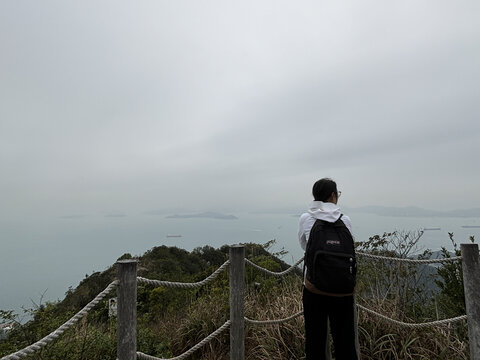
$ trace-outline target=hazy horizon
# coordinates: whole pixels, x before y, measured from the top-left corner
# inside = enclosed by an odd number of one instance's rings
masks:
[[[281,208],[270,208],[268,207],[252,209],[220,208],[181,208],[177,207],[173,208],[160,208],[129,211],[102,212],[51,214],[41,214],[45,218],[56,218],[68,220],[73,220],[88,217],[123,218],[134,215],[157,216],[166,218],[185,217],[204,214],[208,217],[231,220],[222,216],[226,216],[244,213],[253,214],[288,214],[295,215],[308,210],[309,202],[303,205],[294,205]],[[380,215],[384,213],[390,216],[407,216],[405,215],[396,215],[396,210],[410,210],[412,213],[411,217],[428,216],[469,217],[476,218],[480,218],[480,207],[437,209],[420,207],[416,205],[400,206],[376,205],[369,204],[356,206],[355,207],[343,205],[339,203],[339,207],[345,211],[364,212],[373,212]],[[216,214],[221,216],[219,217],[213,216]]]

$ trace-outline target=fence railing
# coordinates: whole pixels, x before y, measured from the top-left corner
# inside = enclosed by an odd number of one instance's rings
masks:
[[[183,360],[197,350],[225,331],[230,327],[230,360],[243,360],[245,356],[245,323],[260,325],[279,324],[300,317],[304,312],[299,312],[283,319],[274,319],[261,321],[249,319],[244,316],[245,274],[245,268],[246,264],[273,276],[282,276],[294,271],[303,260],[301,259],[285,271],[279,272],[273,272],[257,265],[245,258],[245,249],[243,245],[235,245],[230,247],[230,258],[206,279],[195,283],[172,282],[146,279],[137,276],[137,260],[122,260],[117,262],[117,279],[98,295],[80,311],[59,328],[35,343],[21,350],[1,358],[0,360],[19,360],[37,351],[56,339],[66,330],[84,316],[110,292],[117,286],[117,360],[134,360],[138,358],[149,360],[166,360],[137,351],[137,341],[136,332],[137,318],[136,307],[138,283],[145,283],[157,286],[190,288],[203,286],[211,281],[229,266],[230,295],[230,319],[203,340],[184,353],[168,360]],[[459,317],[417,324],[403,322],[393,319],[357,304],[358,309],[400,326],[411,327],[439,326],[467,319],[470,350],[470,359],[475,360],[480,360],[480,267],[479,250],[477,244],[461,244],[461,257],[454,257],[439,259],[420,260],[389,257],[357,252],[357,255],[382,260],[389,260],[413,263],[423,263],[427,264],[463,260],[463,274],[466,308],[467,314]]]

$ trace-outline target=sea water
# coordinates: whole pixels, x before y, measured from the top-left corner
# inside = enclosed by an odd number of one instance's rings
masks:
[[[207,245],[217,248],[223,245],[252,242],[262,244],[275,238],[272,252],[283,249],[288,252],[282,259],[288,263],[293,263],[304,255],[297,241],[298,214],[289,213],[277,214],[263,214],[241,213],[233,220],[206,218],[167,218],[163,215],[142,214],[123,216],[83,216],[64,218],[39,218],[28,221],[28,225],[21,222],[5,222],[0,223],[2,244],[0,255],[0,309],[21,312],[22,307],[31,308],[47,301],[61,300],[69,287],[76,287],[84,277],[96,271],[102,271],[109,267],[123,254],[140,255],[156,246],[175,246],[188,250]],[[452,232],[457,243],[468,242],[471,235],[475,236],[478,243],[480,236],[480,228],[463,228],[464,225],[480,226],[480,218],[432,218],[392,217],[354,212],[349,214],[352,220],[355,239],[363,242],[373,235],[396,230],[419,230],[425,228],[440,228],[440,230],[426,231],[419,242],[422,247],[437,250],[443,247],[453,249],[448,233]]]

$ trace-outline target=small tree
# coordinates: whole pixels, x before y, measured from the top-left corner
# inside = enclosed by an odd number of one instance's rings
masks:
[[[359,265],[359,278],[358,291],[360,298],[377,301],[380,307],[387,306],[392,315],[399,319],[403,319],[413,314],[419,315],[419,311],[424,312],[425,306],[428,302],[427,279],[429,269],[425,266],[393,260],[380,260],[364,258]],[[423,230],[411,231],[402,230],[370,237],[368,241],[357,243],[357,251],[369,253],[376,255],[406,259],[415,256],[419,258],[427,258],[432,254],[428,249],[419,254],[422,249],[419,245],[419,241],[423,234]]]
[[[463,282],[463,277],[462,264],[461,260],[445,262],[438,268],[437,272],[441,279],[435,281],[440,290],[440,293],[437,298],[438,308],[446,317],[454,317],[466,314],[464,289]],[[461,252],[458,245],[453,238],[454,234],[452,233],[448,233],[453,246],[454,251],[453,256],[461,256]],[[441,249],[441,255],[445,258],[451,258],[452,254],[443,246]],[[474,242],[474,236],[471,236],[469,241]]]

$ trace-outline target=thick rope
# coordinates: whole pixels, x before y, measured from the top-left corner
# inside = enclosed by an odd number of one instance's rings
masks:
[[[246,317],[244,318],[246,322],[251,324],[258,325],[263,325],[278,324],[282,323],[287,322],[300,316],[303,315],[303,311],[301,311],[289,317],[283,319],[269,320],[260,321],[258,320],[253,320]]]
[[[385,260],[403,262],[410,263],[425,264],[442,263],[456,261],[463,259],[461,256],[452,257],[448,258],[436,259],[417,259],[403,258],[384,256],[377,255],[366,253],[360,252],[356,252],[357,255],[375,259],[380,260]],[[287,274],[296,269],[299,264],[305,259],[303,257],[296,262],[296,263],[286,270],[281,272],[274,272],[264,268],[254,263],[248,259],[245,259],[245,262],[253,267],[270,275],[277,276],[282,276]]]
[[[296,269],[298,265],[302,262],[304,258],[302,256],[302,258],[289,268],[283,271],[279,272],[274,272],[264,268],[254,263],[248,259],[245,259],[245,262],[250,265],[257,269],[266,273],[270,275],[277,276],[283,276],[291,272]]]
[[[136,353],[138,358],[142,359],[151,360],[182,360],[189,356],[194,352],[209,342],[224,331],[230,326],[231,322],[232,321],[228,320],[219,328],[209,335],[204,339],[200,342],[184,353],[180,355],[173,358],[167,359],[159,358],[139,352]]]
[[[192,283],[174,282],[155,280],[148,279],[141,277],[137,277],[137,281],[141,283],[146,283],[150,285],[168,287],[191,288],[200,287],[206,284],[212,280],[228,266],[231,260],[228,260],[223,264],[214,272],[209,276],[203,280],[198,282]]]
[[[467,315],[464,315],[453,318],[434,321],[422,323],[408,323],[392,319],[386,316],[365,307],[361,305],[357,304],[357,307],[367,312],[397,325],[412,328],[419,328],[431,326],[438,326],[463,320],[467,320]]]
[[[380,260],[386,260],[402,262],[411,263],[420,263],[424,264],[441,263],[460,260],[463,258],[460,256],[452,257],[448,258],[436,259],[425,259],[421,260],[406,258],[402,258],[383,256],[370,254],[368,253],[356,252],[356,254],[362,256]]]
[[[431,326],[438,326],[465,320],[467,319],[467,315],[464,315],[453,318],[434,321],[422,323],[408,323],[392,319],[386,316],[365,307],[361,305],[357,304],[357,307],[367,312],[397,325],[412,328],[419,328]],[[267,320],[263,321],[248,319],[250,318],[245,317],[245,322],[256,325],[265,325],[278,324],[286,322],[296,318],[303,315],[303,310],[291,316],[283,319]]]
[[[65,323],[54,331],[45,337],[33,344],[23,349],[11,354],[1,358],[0,360],[18,360],[27,356],[39,350],[63,334],[66,330],[77,322],[83,317],[96,305],[114,288],[118,285],[118,280],[115,280],[107,286],[107,288],[100,293],[89,303],[81,310]]]

